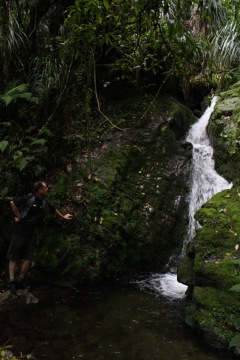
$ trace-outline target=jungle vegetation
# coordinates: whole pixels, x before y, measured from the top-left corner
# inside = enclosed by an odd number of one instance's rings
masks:
[[[0,0],[0,107],[1,111],[0,144],[0,197],[4,198],[25,190],[22,184],[30,184],[33,179],[44,177],[52,168],[63,164],[72,155],[90,144],[96,133],[115,126],[128,127],[127,123],[113,123],[110,116],[105,116],[104,107],[111,93],[121,97],[124,91],[118,90],[129,88],[138,93],[150,92],[154,95],[163,90],[168,81],[174,81],[176,91],[187,102],[193,89],[200,89],[204,95],[213,88],[226,86],[238,77],[239,45],[239,1],[221,0],[199,1],[181,0],[131,0],[123,2],[119,0],[80,0],[76,1],[56,0]]]
[[[193,108],[210,92],[224,90],[239,79],[240,37],[239,19],[240,15],[240,0],[126,0],[0,0],[0,196],[1,232],[0,237],[1,249],[7,246],[3,239],[4,227],[9,220],[9,198],[26,193],[36,179],[54,179],[55,185],[54,194],[59,201],[65,203],[67,197],[72,196],[67,175],[71,170],[71,160],[81,154],[90,158],[93,145],[102,133],[115,129],[121,130],[140,126],[135,117],[119,116],[108,110],[109,104],[116,99],[120,101],[137,95],[144,98],[141,110],[144,114],[150,104],[146,100],[146,93],[153,99],[163,92],[170,92],[184,103]],[[116,196],[109,211],[110,197],[105,188],[95,187],[89,183],[85,198],[79,200],[77,205],[82,205],[80,220],[85,215],[85,224],[72,224],[80,227],[69,235],[68,225],[62,225],[56,253],[49,251],[49,245],[43,243],[38,255],[38,270],[44,277],[44,271],[59,272],[58,264],[62,262],[67,280],[71,276],[74,281],[93,278],[105,270],[117,273],[126,261],[126,244],[122,242],[120,231],[113,234],[117,246],[106,239],[108,233],[121,227],[123,220],[117,213],[121,201]],[[124,166],[132,149],[122,153],[115,165]],[[133,205],[129,199],[125,199],[123,206],[125,215],[131,213]],[[57,224],[54,230],[47,230],[42,234],[54,239],[61,225]],[[96,209],[92,213],[85,211],[90,193]],[[134,234],[138,225],[134,218],[130,228],[125,231]],[[132,257],[137,257],[136,244],[131,244]],[[143,230],[139,242],[146,245],[146,235]],[[96,233],[103,221],[105,225],[101,234]],[[59,169],[66,169],[61,176],[54,177]],[[103,242],[97,245],[96,234]],[[82,187],[80,181],[76,178],[77,186]],[[136,189],[132,187],[129,192],[135,193]],[[96,220],[93,228],[92,219]],[[138,153],[132,155],[137,159]]]
[[[121,240],[124,217],[116,216],[122,201],[124,214],[130,214],[135,207],[132,192],[136,193],[134,185],[126,187],[130,193],[125,202],[114,188],[110,196],[106,185],[93,187],[91,169],[81,175],[91,181],[85,188],[85,195],[76,200],[78,190],[82,185],[78,174],[70,180],[67,174],[71,173],[72,159],[83,155],[91,160],[91,150],[101,134],[114,129],[122,130],[139,126],[139,119],[115,113],[107,108],[112,101],[125,99],[136,95],[141,98],[141,110],[144,114],[149,105],[146,99],[146,93],[152,99],[165,92],[169,91],[190,107],[194,107],[212,90],[224,89],[239,78],[239,2],[222,0],[201,1],[179,0],[130,0],[125,2],[118,0],[80,0],[74,1],[58,0],[0,0],[0,122],[0,188],[2,233],[0,237],[1,246],[7,247],[6,235],[10,230],[4,226],[9,222],[9,210],[8,199],[29,192],[30,185],[37,179],[54,179],[55,187],[53,193],[60,207],[69,198],[74,200],[68,211],[80,211],[79,218],[83,221],[74,225],[78,229],[70,234],[66,225],[61,228],[59,254],[53,252],[51,259],[48,246],[43,245],[39,252],[40,262],[43,268],[58,271],[58,264],[62,261],[64,271],[76,279],[94,277],[104,263],[108,270],[118,272],[126,263],[126,244]],[[127,233],[136,234],[136,228],[142,227],[142,231],[132,246],[132,255],[139,261],[144,250],[143,242],[149,241],[139,220],[133,219]],[[115,169],[126,166],[131,156],[138,159],[138,150],[128,148],[115,158]],[[111,245],[117,249],[119,244],[123,251],[116,250],[116,264],[109,263],[113,260]],[[103,218],[106,227],[100,235],[99,229]],[[47,236],[55,239],[55,232],[47,231]],[[108,170],[108,180],[116,176]],[[109,233],[115,236],[114,240],[106,238]],[[102,242],[97,242],[99,235],[103,237]],[[76,183],[75,191],[70,181]],[[90,211],[89,202],[94,204]],[[130,255],[128,263],[133,263]]]

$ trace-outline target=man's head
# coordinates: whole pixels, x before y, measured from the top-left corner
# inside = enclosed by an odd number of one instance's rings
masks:
[[[37,197],[42,198],[46,197],[47,196],[48,188],[45,182],[43,181],[37,181],[36,183],[35,181],[33,188],[33,192]]]

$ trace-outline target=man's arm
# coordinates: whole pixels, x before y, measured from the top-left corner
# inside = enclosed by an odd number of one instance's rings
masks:
[[[17,222],[19,222],[21,220],[21,216],[20,212],[18,208],[13,201],[10,201],[10,205],[13,212],[15,216],[14,220]]]
[[[61,218],[67,220],[71,219],[73,216],[74,215],[68,214],[63,215],[60,211],[56,210],[55,209],[55,214],[59,216]]]

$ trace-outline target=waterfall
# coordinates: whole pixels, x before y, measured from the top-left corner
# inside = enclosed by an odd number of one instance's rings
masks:
[[[183,245],[182,253],[185,254],[186,244],[193,239],[197,228],[200,226],[194,218],[194,215],[197,210],[215,194],[224,190],[232,188],[232,184],[228,183],[224,178],[217,174],[214,168],[213,151],[206,130],[210,117],[214,109],[218,97],[213,97],[210,105],[199,119],[191,128],[187,136],[186,141],[192,143],[192,160],[191,179],[189,203],[189,225],[187,238]],[[176,271],[175,271],[164,274],[153,274],[147,279],[138,282],[141,288],[151,290],[157,294],[161,294],[170,299],[183,298],[187,287],[177,281]]]
[[[189,227],[186,241],[183,247],[183,253],[185,253],[185,248],[186,242],[190,241],[195,236],[195,232],[199,225],[194,219],[194,215],[197,210],[215,194],[224,190],[232,188],[232,184],[229,183],[215,171],[214,166],[213,153],[213,149],[210,144],[206,129],[211,115],[214,109],[217,99],[216,95],[212,100],[210,105],[196,123],[191,128],[185,141],[192,143],[193,148],[192,153],[191,187],[189,203]]]

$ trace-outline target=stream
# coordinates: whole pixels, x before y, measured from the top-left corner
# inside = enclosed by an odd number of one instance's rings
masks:
[[[60,360],[80,359],[93,360],[192,360],[231,360],[231,355],[220,350],[215,350],[207,346],[196,332],[186,326],[184,322],[184,311],[186,299],[186,286],[177,282],[175,271],[170,268],[169,272],[162,274],[143,274],[130,278],[117,280],[112,284],[77,289],[61,288],[54,286],[39,285],[31,291],[37,301],[26,301],[23,294],[12,302],[7,311],[1,312],[1,322],[4,326],[4,332],[1,336],[2,341],[6,338],[14,347],[14,352],[28,354],[32,353],[37,359]],[[190,203],[189,216],[190,221],[188,239],[193,238],[196,226],[194,218],[195,211],[215,193],[231,186],[215,172],[212,157],[212,150],[205,132],[206,126],[216,100],[214,99],[202,118],[193,127],[194,131],[190,131],[186,140],[193,143],[193,152],[192,190],[190,196]]]
[[[25,304],[21,302],[21,306],[17,306],[20,299],[15,299],[15,305],[4,314],[5,331],[10,343],[14,345],[14,351],[18,353],[33,354],[37,359],[60,360],[80,359],[93,360],[177,360],[207,360],[232,359],[226,353],[209,348],[195,332],[184,325],[184,308],[186,299],[181,285],[172,279],[172,292],[162,294],[161,274],[144,274],[135,278],[116,281],[113,286],[108,285],[91,288],[82,288],[77,290],[46,286],[37,286],[32,292],[40,301],[36,304]]]

